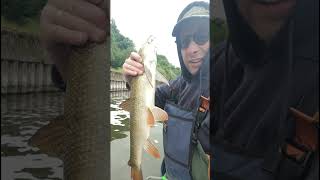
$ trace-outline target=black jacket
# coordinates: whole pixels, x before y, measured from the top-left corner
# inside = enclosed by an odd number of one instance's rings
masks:
[[[318,50],[319,16],[319,0],[310,0],[298,1],[293,15],[273,40],[270,46],[266,46],[258,37],[240,15],[233,0],[225,0],[224,4],[229,28],[229,40],[215,49],[211,67],[211,86],[211,96],[215,101],[210,105],[214,107],[214,115],[211,115],[211,147],[214,155],[214,147],[223,146],[226,151],[243,153],[249,156],[264,157],[271,151],[277,151],[279,147],[285,138],[290,138],[294,136],[294,124],[288,112],[289,107],[294,107],[311,116],[319,109],[319,54]],[[217,166],[229,163],[222,159],[216,162]]]
[[[201,95],[208,97],[209,95],[209,61],[210,53],[208,53],[204,59],[204,61],[200,69],[197,74],[185,76],[188,70],[183,66],[181,66],[182,75],[175,79],[169,82],[169,86],[165,84],[158,86],[156,90],[155,96],[155,105],[159,107],[163,109],[167,101],[170,101],[177,105],[181,108],[193,112],[195,117],[199,104],[199,99]],[[201,127],[199,131],[199,140],[205,152],[209,154],[210,150],[209,139],[209,130],[210,124],[209,113],[208,113],[205,120],[203,120]],[[184,62],[181,59],[180,64]]]

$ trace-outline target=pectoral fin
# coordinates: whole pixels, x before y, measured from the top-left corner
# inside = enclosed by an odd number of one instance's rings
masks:
[[[130,111],[130,108],[131,102],[130,98],[122,102],[119,106],[121,108],[126,111]]]
[[[168,116],[167,112],[162,109],[158,107],[154,106],[151,110],[154,118],[156,121],[161,121],[163,122],[168,120]]]
[[[143,176],[141,168],[139,169],[135,168],[131,168],[131,179],[134,180],[143,180]]]
[[[160,82],[162,82],[168,85],[169,87],[169,83],[167,79],[158,71],[156,71],[156,80]]]
[[[148,138],[144,146],[145,151],[152,156],[158,159],[160,158],[160,154],[158,150],[153,144],[149,138]]]
[[[155,119],[152,112],[150,108],[147,108],[148,118],[147,119],[147,123],[149,127],[152,126],[154,126],[155,122]]]
[[[50,121],[50,123],[39,129],[31,138],[28,143],[33,146],[37,147],[41,150],[39,151],[46,153],[46,154],[58,157],[62,159],[66,142],[65,143],[66,137],[66,131],[65,129],[63,116],[60,116]]]

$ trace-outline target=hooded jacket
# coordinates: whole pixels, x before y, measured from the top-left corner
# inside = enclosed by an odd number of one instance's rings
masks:
[[[155,99],[155,105],[161,108],[164,108],[165,104],[169,101],[179,106],[181,108],[193,112],[194,116],[196,116],[197,109],[200,96],[203,95],[208,98],[209,94],[209,52],[205,57],[202,65],[200,69],[196,75],[191,76],[187,77],[183,75],[183,71],[189,71],[183,66],[181,66],[182,75],[173,80],[169,81],[169,86],[165,84],[160,85],[156,88]],[[206,119],[202,124],[200,131],[199,139],[203,147],[205,152],[210,153],[209,140],[209,119]]]
[[[208,98],[209,94],[209,65],[210,49],[204,58],[200,69],[194,76],[190,73],[184,64],[181,53],[181,45],[177,42],[179,42],[177,34],[179,27],[180,23],[185,23],[191,19],[198,18],[204,18],[208,19],[209,24],[209,4],[204,2],[198,1],[200,2],[194,2],[190,4],[183,10],[178,18],[177,24],[174,28],[172,35],[176,37],[177,47],[177,51],[181,68],[181,76],[177,77],[176,79],[169,82],[169,86],[164,84],[157,87],[155,95],[156,95],[155,102],[156,106],[164,109],[166,102],[170,101],[182,108],[189,111],[194,112],[194,117],[197,110],[200,96],[203,95]],[[210,150],[209,145],[209,118],[203,122],[200,131],[199,139],[204,149],[208,154]],[[207,14],[202,15],[201,12],[194,16],[189,14],[193,14],[189,10],[194,7],[199,7],[207,9]]]
[[[268,46],[260,39],[241,16],[234,0],[224,0],[225,9],[229,31],[229,39],[215,50],[211,65],[214,73],[211,73],[211,96],[216,100],[210,106],[214,106],[214,114],[211,118],[211,143],[212,153],[217,154],[216,150],[223,146],[222,151],[236,153],[252,157],[265,158],[270,151],[277,151],[285,139],[294,137],[294,124],[288,112],[289,107],[294,107],[311,116],[319,109],[318,93],[319,89],[319,54],[318,49],[319,27],[318,0],[297,0],[295,9],[288,21]],[[227,160],[222,156],[217,158],[215,164],[220,167],[224,166],[226,171],[231,156]],[[241,175],[249,180],[254,169],[249,169],[246,174]],[[244,165],[239,164],[234,166],[230,165],[229,172]]]

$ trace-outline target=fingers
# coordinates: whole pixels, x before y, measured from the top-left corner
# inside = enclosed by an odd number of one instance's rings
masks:
[[[142,63],[141,65],[142,60],[141,56],[137,53],[135,52],[131,52],[129,59],[130,59],[136,62],[140,62],[139,63],[141,66],[142,68]]]
[[[53,6],[48,6],[46,11],[47,15],[50,20],[50,22],[43,22],[45,23],[49,23],[48,26],[55,25],[67,29],[71,31],[75,31],[79,33],[85,34],[88,38],[90,40],[94,42],[99,42],[103,40],[105,38],[106,34],[104,31],[99,28],[95,28],[95,25],[91,24],[91,23],[71,14],[67,13],[69,12],[62,11]],[[64,36],[63,34],[61,38],[65,38],[65,34]],[[59,35],[57,38],[59,38],[55,40],[60,40]],[[61,39],[62,42],[65,39]],[[46,27],[49,28],[51,27]]]
[[[85,33],[80,32],[71,30],[54,24],[47,24],[45,29],[43,29],[43,35],[42,35],[46,45],[48,45],[56,43],[62,43],[72,45],[81,45],[85,43],[87,41],[88,37]],[[50,36],[46,35],[49,34],[50,34]]]
[[[86,1],[87,0],[67,0],[69,1],[63,0],[50,0],[52,1],[52,5],[56,7],[58,9],[67,12],[72,15],[80,18],[84,20],[89,22],[102,30],[105,30],[107,23],[106,13],[106,12],[96,5]]]
[[[134,76],[143,74],[144,70],[143,67],[144,66],[139,63],[130,59],[127,59],[123,65],[124,76],[125,75]]]
[[[105,11],[98,7],[95,3],[99,4],[105,2],[102,0],[67,0],[69,1],[61,0],[49,0],[48,2],[42,11],[41,16],[41,34],[45,41],[48,41],[48,43],[54,42],[59,43],[65,43],[73,45],[81,45],[89,40],[95,42],[101,42],[105,40],[107,31],[110,28],[107,28],[107,22],[109,25]]]
[[[125,60],[125,63],[123,65],[123,73],[126,78],[129,79],[128,76],[135,76],[143,74],[144,70],[144,67],[142,63],[141,62],[141,58],[138,53],[132,52],[129,58]]]
[[[129,67],[129,69],[134,70],[139,74],[143,74],[144,70],[144,67],[142,63],[142,59],[139,54],[135,52],[131,52],[130,56],[125,62]]]

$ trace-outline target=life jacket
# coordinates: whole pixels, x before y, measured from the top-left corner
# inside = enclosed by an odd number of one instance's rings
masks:
[[[169,118],[164,125],[163,132],[163,136],[164,152],[165,156],[164,160],[166,169],[166,175],[169,180],[199,180],[208,179],[208,171],[209,161],[208,157],[203,150],[198,137],[201,126],[205,120],[209,123],[209,75],[204,73],[203,67],[200,71],[200,96],[197,105],[198,108],[192,109],[186,109],[176,104],[172,100],[168,100],[164,109],[168,114]],[[209,135],[204,137],[209,145]],[[207,58],[207,64],[210,58]],[[201,66],[204,67],[209,68],[209,66]]]

